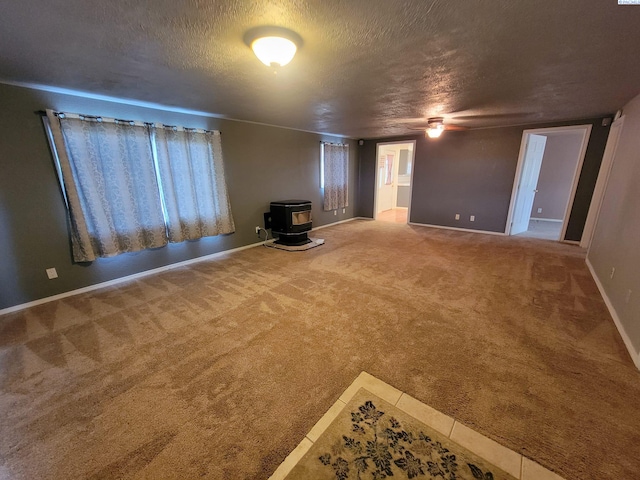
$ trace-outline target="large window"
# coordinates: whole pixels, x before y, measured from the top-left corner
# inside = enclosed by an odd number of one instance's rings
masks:
[[[324,190],[324,210],[328,211],[349,206],[348,199],[348,182],[349,160],[349,146],[345,144],[323,143],[321,145],[321,186]]]
[[[223,165],[220,133],[138,122],[47,111],[46,122],[67,207],[75,262],[84,262],[122,253],[163,246],[170,242],[178,242],[235,231],[229,203]]]

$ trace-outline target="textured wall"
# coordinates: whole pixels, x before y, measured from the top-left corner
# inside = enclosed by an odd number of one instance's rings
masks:
[[[635,350],[636,356],[640,350],[640,247],[640,188],[640,94],[623,108],[625,118],[598,219],[588,257]],[[615,268],[615,275],[610,279],[611,268]]]
[[[565,238],[569,240],[579,240],[581,236],[603,154],[609,127],[601,127],[601,118],[549,124],[474,130],[463,132],[446,132],[439,140],[430,140],[421,135],[406,137],[396,137],[368,140],[360,147],[359,204],[357,212],[359,216],[372,217],[373,207],[375,154],[377,142],[400,141],[416,139],[415,167],[411,211],[411,222],[499,232],[504,232],[523,130],[533,128],[588,124],[593,126]],[[476,222],[469,222],[470,214],[476,215]],[[455,213],[461,213],[460,221],[454,221]]]
[[[563,220],[572,187],[574,174],[582,142],[582,134],[548,135],[537,186],[538,193],[536,194],[531,213],[531,218],[538,218]],[[537,213],[537,208],[542,208],[542,213]]]
[[[37,299],[181,261],[256,242],[254,226],[263,224],[262,214],[269,209],[269,201],[295,197],[308,199],[313,202],[313,225],[317,226],[352,217],[356,198],[357,144],[351,141],[350,205],[344,215],[340,209],[336,217],[332,212],[323,212],[321,192],[319,186],[319,142],[323,140],[340,141],[338,138],[273,127],[163,111],[8,86],[0,85],[0,155],[2,169],[0,180],[0,309]],[[64,205],[41,120],[34,112],[44,108],[221,130],[230,200],[237,230],[233,235],[213,237],[99,260],[88,266],[72,265]],[[59,279],[48,280],[44,270],[49,267],[57,267]]]

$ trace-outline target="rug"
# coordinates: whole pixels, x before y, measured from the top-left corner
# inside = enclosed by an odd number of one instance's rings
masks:
[[[465,449],[436,431],[368,391],[361,388],[309,450],[285,478],[289,480],[377,480],[391,477],[403,479],[476,480],[517,480],[510,475]]]

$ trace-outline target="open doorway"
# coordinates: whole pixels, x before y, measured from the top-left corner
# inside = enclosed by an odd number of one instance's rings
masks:
[[[410,216],[410,204],[416,140],[405,142],[393,142],[377,143],[376,158],[374,209],[374,220],[398,223],[408,223]]]
[[[549,240],[560,241],[564,239],[571,209],[591,130],[591,125],[546,128],[524,131],[512,195],[506,230],[506,235],[516,235]]]

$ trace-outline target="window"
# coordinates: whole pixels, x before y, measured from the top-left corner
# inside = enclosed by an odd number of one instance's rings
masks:
[[[345,144],[335,144],[322,142],[321,145],[321,186],[324,190],[324,210],[328,211],[346,207],[348,206],[348,181],[349,159],[349,146]]]
[[[169,242],[178,242],[235,231],[228,199],[219,132],[213,132],[128,121],[47,111],[47,127],[68,211],[74,260],[82,262],[139,250],[164,246]]]

